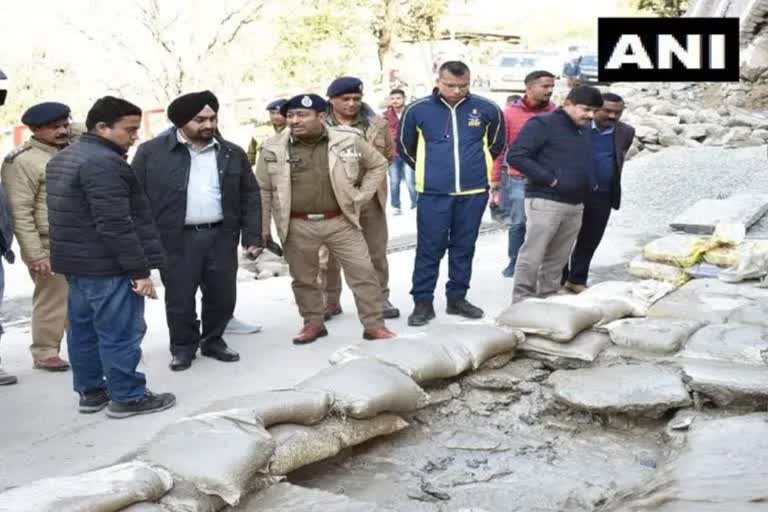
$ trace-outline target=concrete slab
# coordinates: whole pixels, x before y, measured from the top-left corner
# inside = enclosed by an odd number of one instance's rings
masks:
[[[620,346],[657,354],[669,354],[678,351],[684,342],[701,326],[700,322],[668,319],[654,319],[624,319],[609,324],[605,327],[614,344]]]
[[[765,413],[705,421],[696,420],[692,423],[684,446],[679,454],[674,454],[661,467],[651,483],[639,489],[630,497],[605,508],[609,511],[636,512],[716,512],[756,512],[766,510],[766,493],[765,484],[768,479],[768,417]]]
[[[757,365],[768,373],[768,354],[768,328],[760,326],[732,323],[734,324],[715,324],[704,327],[692,335],[679,355],[682,358],[691,359],[714,360],[734,364]]]
[[[764,408],[768,400],[768,369],[760,366],[750,366],[713,361],[685,360],[681,365],[683,373],[683,377],[689,388],[712,400],[717,407],[739,406],[748,407],[753,409]]]
[[[609,367],[598,367],[576,370],[560,370],[553,373],[547,382],[552,385],[557,399],[577,409],[598,413],[636,415],[650,417],[659,417],[669,410],[689,406],[691,401],[679,375],[674,370],[652,365],[640,364],[638,365],[620,365]]]
[[[672,229],[696,234],[713,234],[716,225],[720,223],[734,223],[743,224],[747,229],[760,219],[768,210],[768,195],[760,194],[736,194],[726,199],[705,199],[698,202],[686,210],[671,222],[670,226]]]

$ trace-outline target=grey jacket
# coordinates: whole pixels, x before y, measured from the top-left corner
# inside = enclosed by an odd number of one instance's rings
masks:
[[[15,259],[15,255],[11,249],[13,241],[14,234],[11,214],[5,193],[1,184],[0,187],[0,256],[4,257],[9,263],[13,263]]]

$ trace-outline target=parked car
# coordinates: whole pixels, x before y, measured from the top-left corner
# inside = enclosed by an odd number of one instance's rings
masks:
[[[598,76],[598,59],[597,54],[590,53],[582,56],[580,64],[581,74],[580,79],[582,84],[591,85],[599,83]]]
[[[523,53],[504,54],[498,57],[497,62],[491,73],[490,80],[490,89],[493,91],[524,91],[525,87],[524,80],[527,74],[535,70],[540,69],[541,61],[540,57],[536,53],[527,52]]]

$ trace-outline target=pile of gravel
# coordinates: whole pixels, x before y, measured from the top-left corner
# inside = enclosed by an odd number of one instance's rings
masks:
[[[730,149],[702,146],[694,148],[670,148],[658,153],[646,154],[625,163],[622,181],[622,208],[611,216],[611,226],[647,234],[658,234],[669,231],[669,223],[678,215],[699,200],[709,198],[725,198],[737,193],[768,193],[768,163],[765,146]],[[750,236],[768,237],[768,219],[764,218],[749,232]]]

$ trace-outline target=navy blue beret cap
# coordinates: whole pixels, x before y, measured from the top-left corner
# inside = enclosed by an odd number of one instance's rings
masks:
[[[69,117],[71,110],[67,105],[56,102],[44,102],[31,107],[22,115],[21,120],[22,124],[29,126],[42,126],[61,119]]]
[[[327,95],[330,99],[345,94],[356,93],[363,94],[363,83],[359,78],[353,77],[339,77],[330,84],[327,91]]]
[[[267,111],[278,110],[282,107],[282,105],[286,103],[287,99],[281,98],[273,101],[268,104],[266,108]]]
[[[295,109],[307,109],[314,110],[317,112],[325,112],[327,108],[327,102],[320,96],[316,94],[301,94],[288,99],[280,108],[280,113],[284,116],[287,114],[288,110]]]

